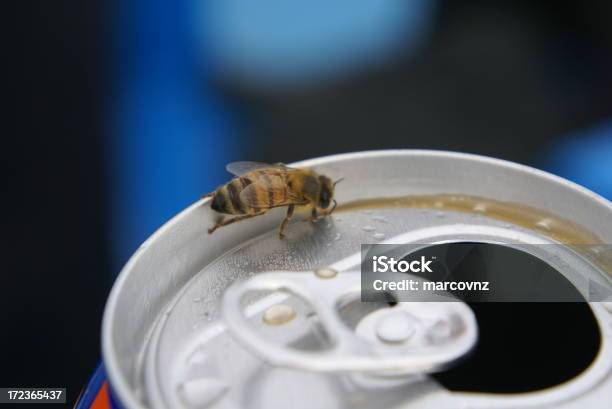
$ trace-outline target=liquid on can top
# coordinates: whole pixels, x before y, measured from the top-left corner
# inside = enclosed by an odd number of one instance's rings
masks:
[[[612,316],[605,303],[530,304],[502,305],[468,305],[464,303],[366,303],[359,300],[360,245],[370,243],[486,243],[509,248],[517,244],[566,244],[548,255],[546,249],[532,255],[547,262],[588,297],[589,290],[581,282],[610,283],[610,252],[599,250],[612,241],[612,205],[604,199],[563,179],[520,165],[472,155],[431,151],[379,151],[330,156],[293,165],[311,167],[335,180],[345,178],[335,191],[339,206],[334,215],[313,225],[296,221],[286,228],[286,240],[278,240],[276,227],[285,213],[280,209],[258,218],[225,227],[210,237],[206,232],[215,216],[207,204],[198,202],[170,221],[141,246],[122,271],[108,301],[103,324],[103,353],[113,397],[125,408],[298,408],[545,407],[606,407],[612,388]],[[582,331],[570,352],[578,357],[571,368],[558,365],[547,372],[545,354],[569,331]],[[574,322],[563,327],[560,315],[570,309]],[[504,367],[507,363],[522,368],[518,373]],[[511,353],[511,342],[524,349]]]

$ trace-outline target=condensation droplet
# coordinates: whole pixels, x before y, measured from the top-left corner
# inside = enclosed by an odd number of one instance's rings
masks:
[[[441,211],[437,211],[436,213],[436,217],[439,218],[443,218],[445,217],[445,213]]]
[[[264,312],[263,317],[263,322],[269,325],[281,325],[285,324],[289,322],[295,318],[296,314],[295,310],[291,306],[284,304],[278,304],[270,307]]]
[[[477,204],[473,206],[472,210],[478,212],[483,212],[483,213],[487,211],[487,205],[484,203],[477,203]]]
[[[368,225],[363,227],[362,226],[362,230],[368,232],[372,232],[376,230],[376,228],[372,226]]]
[[[552,220],[548,218],[544,218],[544,219],[539,220],[535,225],[540,228],[547,230],[551,230]]]
[[[386,217],[378,215],[376,215],[372,217],[373,220],[382,223],[388,223],[388,219]]]
[[[374,238],[378,240],[382,240],[386,238],[386,235],[383,233],[375,233],[373,236]]]
[[[336,277],[338,273],[338,271],[334,269],[327,267],[322,267],[324,268],[319,268],[315,270],[314,271],[315,275],[320,278],[323,279],[328,279]]]

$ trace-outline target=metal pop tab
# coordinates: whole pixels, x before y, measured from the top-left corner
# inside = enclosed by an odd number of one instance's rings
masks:
[[[258,274],[227,289],[222,302],[223,319],[234,337],[248,350],[273,365],[318,372],[346,372],[350,371],[376,373],[410,374],[435,372],[445,368],[469,351],[476,343],[478,330],[474,314],[464,302],[415,302],[399,303],[378,308],[359,318],[352,329],[341,312],[343,307],[359,301],[361,283],[359,271],[344,271],[335,275],[312,272],[273,272]],[[310,319],[320,323],[329,339],[328,345],[317,350],[303,350],[287,345],[280,344],[263,336],[258,328],[265,324],[265,310],[261,321],[245,315],[244,300],[250,295],[263,292],[278,292],[288,299],[298,297],[306,306],[299,311],[286,304],[275,304],[268,308],[285,314],[290,318],[297,314],[306,314]],[[287,319],[284,325],[277,325],[274,331],[283,331],[283,327],[291,325],[292,319]]]

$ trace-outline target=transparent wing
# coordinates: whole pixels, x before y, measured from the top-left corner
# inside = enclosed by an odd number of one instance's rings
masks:
[[[251,207],[257,209],[266,209],[300,202],[300,198],[296,197],[287,187],[284,178],[279,174],[270,173],[266,172],[266,178],[255,180],[241,191],[240,196],[241,201]]]
[[[231,173],[237,176],[240,176],[253,171],[261,169],[274,167],[278,165],[274,165],[260,162],[248,161],[236,161],[238,162],[233,162],[226,165],[226,170]]]

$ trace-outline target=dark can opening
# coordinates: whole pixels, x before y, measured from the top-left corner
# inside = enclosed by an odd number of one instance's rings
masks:
[[[561,384],[577,376],[593,362],[600,348],[601,338],[597,321],[587,302],[487,302],[487,294],[479,298],[472,295],[467,301],[475,313],[479,328],[479,341],[471,355],[458,365],[446,371],[432,375],[448,390],[493,393],[518,393],[535,391]],[[445,276],[439,279],[452,280],[483,279],[490,281],[493,287],[500,280],[504,282],[504,289],[510,297],[534,296],[533,290],[523,283],[534,283],[533,275],[537,273],[538,295],[546,297],[547,292],[582,301],[586,301],[569,281],[547,263],[526,252],[498,244],[463,242],[429,246],[409,255],[411,257],[436,255],[437,262],[446,264]],[[508,274],[513,274],[515,285],[509,285]],[[464,294],[454,293],[461,298]]]

